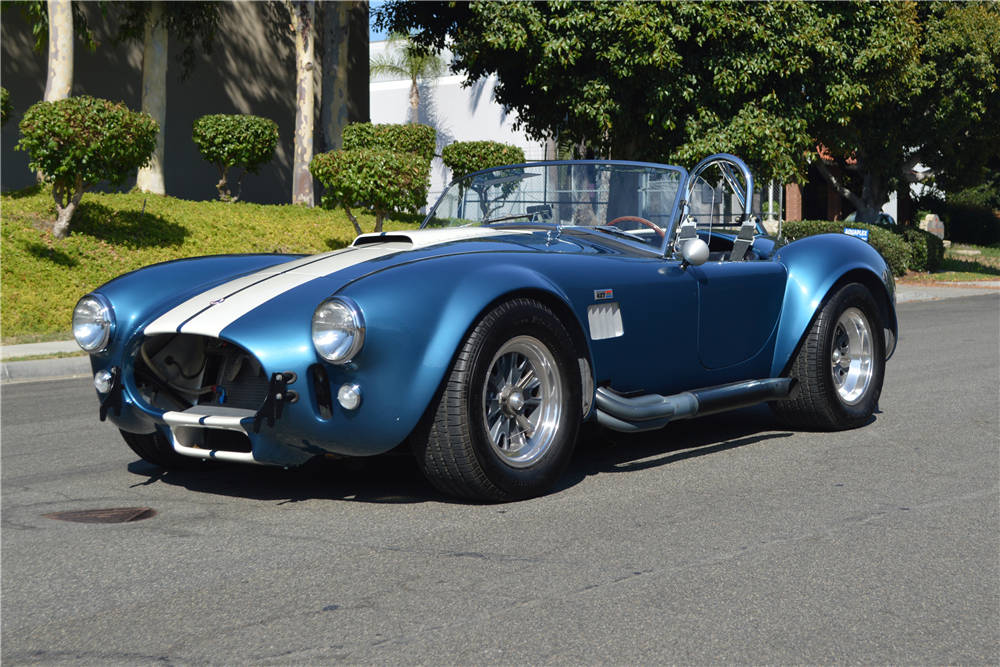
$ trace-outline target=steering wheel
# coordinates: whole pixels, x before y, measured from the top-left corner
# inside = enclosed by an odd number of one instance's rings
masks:
[[[653,222],[637,216],[621,216],[605,224],[605,226],[616,226],[617,223],[622,222],[635,222],[650,228],[656,232],[660,238],[665,238],[665,231]]]

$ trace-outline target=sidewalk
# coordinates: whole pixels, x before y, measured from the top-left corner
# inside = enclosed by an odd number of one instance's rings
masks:
[[[92,373],[88,355],[68,358],[10,362],[0,363],[0,384],[79,377],[90,377]],[[897,284],[897,304],[1000,293],[1000,281],[981,281],[972,283],[960,283],[952,285],[932,284]],[[0,360],[61,352],[75,352],[80,349],[74,341],[65,341],[0,347]]]

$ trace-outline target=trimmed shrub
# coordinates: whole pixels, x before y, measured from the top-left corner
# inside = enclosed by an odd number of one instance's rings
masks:
[[[931,272],[939,270],[943,264],[945,250],[943,241],[933,234],[913,226],[895,225],[883,226],[883,228],[902,237],[911,248],[912,256],[909,265],[909,269],[922,272]]]
[[[428,162],[419,154],[381,149],[355,149],[325,153],[314,157],[310,165],[311,174],[324,185],[325,191],[321,199],[321,206],[328,209],[342,207],[359,235],[363,233],[357,219],[351,211],[351,207],[359,205],[372,211],[376,218],[374,232],[381,232],[385,218],[394,211],[414,212],[425,204],[430,184]]]
[[[193,139],[204,159],[216,165],[220,174],[220,180],[217,185],[221,201],[234,202],[239,199],[241,182],[247,172],[257,174],[262,167],[273,159],[279,137],[277,124],[268,119],[250,115],[230,115],[221,114],[201,117],[193,123]],[[236,194],[232,195],[229,189],[228,170],[237,165],[243,165],[244,171],[236,181]]]
[[[124,104],[85,96],[79,96],[51,102],[38,102],[26,111],[19,126],[22,137],[16,149],[28,151],[31,157],[30,168],[43,174],[46,180],[54,183],[53,192],[58,217],[52,231],[58,239],[68,235],[71,218],[84,192],[104,179],[117,188],[139,168],[147,164],[155,148],[159,128],[157,122],[146,114],[129,110]]]
[[[346,126],[343,131],[343,149],[346,151],[358,149],[371,149],[386,150],[403,153],[415,153],[422,157],[429,165],[435,154],[436,130],[429,126],[418,124],[386,124],[354,123]]]
[[[9,97],[8,91],[4,88],[0,88],[0,126],[5,125],[13,112]]]
[[[823,220],[819,221],[787,221],[782,224],[783,235],[792,240],[814,235],[828,233],[842,233],[845,226],[853,228],[870,230],[868,242],[881,253],[889,265],[893,275],[899,277],[905,274],[911,263],[913,252],[910,246],[901,235],[892,233],[882,226],[854,222],[848,223]]]
[[[472,141],[468,142],[455,142],[445,147],[442,151],[442,161],[451,169],[453,180],[474,172],[486,169],[513,164],[520,164],[525,162],[525,156],[522,149],[513,145],[490,141]]]

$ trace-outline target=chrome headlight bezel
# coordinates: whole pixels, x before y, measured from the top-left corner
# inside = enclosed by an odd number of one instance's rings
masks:
[[[314,312],[311,325],[311,337],[316,352],[324,359],[332,364],[341,365],[347,364],[354,360],[363,347],[365,338],[365,321],[360,307],[349,297],[338,296],[328,299],[319,305]]]
[[[80,299],[74,308],[72,320],[72,326],[74,338],[81,349],[91,354],[97,354],[106,350],[114,334],[115,324],[114,310],[110,302],[100,294],[88,294]]]

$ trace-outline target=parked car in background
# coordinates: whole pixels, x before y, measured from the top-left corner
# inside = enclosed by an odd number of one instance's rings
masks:
[[[786,244],[767,235],[753,209],[753,175],[736,156],[715,154],[692,168],[636,162],[574,161],[511,165],[467,175],[450,184],[419,230],[362,235],[348,248],[315,256],[247,255],[193,258],[151,266],[113,280],[80,299],[74,314],[74,335],[91,357],[102,419],[109,418],[139,457],[164,468],[192,469],[217,460],[292,467],[316,456],[360,457],[377,455],[407,442],[428,480],[447,494],[488,501],[524,499],[547,492],[565,470],[584,421],[623,433],[659,429],[674,421],[767,402],[781,424],[833,430],[863,426],[872,419],[897,334],[893,277],[883,257],[867,243],[845,235],[812,236]]]
[[[890,214],[880,211],[874,224],[883,225],[894,225],[897,223]],[[845,218],[844,222],[855,222],[856,220],[857,212],[853,212]]]

